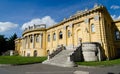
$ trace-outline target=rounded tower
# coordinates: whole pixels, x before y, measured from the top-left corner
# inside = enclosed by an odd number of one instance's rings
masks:
[[[46,32],[46,25],[44,24],[39,24],[41,25],[36,25],[30,26],[26,28],[25,29],[22,35],[22,40],[21,55],[24,56],[46,56],[46,51],[45,48],[46,50],[45,46],[46,48],[45,43],[46,38],[45,40]]]

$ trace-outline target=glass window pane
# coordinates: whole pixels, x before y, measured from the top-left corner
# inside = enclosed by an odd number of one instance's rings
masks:
[[[95,27],[93,23],[91,26],[91,31],[94,32],[95,32]]]
[[[62,39],[63,37],[63,35],[61,31],[59,33],[59,39]]]
[[[53,40],[56,40],[56,34],[54,32],[53,36]]]
[[[50,42],[50,35],[48,35],[48,42]]]

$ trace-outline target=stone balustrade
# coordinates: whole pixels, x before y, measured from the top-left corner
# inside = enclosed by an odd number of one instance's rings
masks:
[[[24,31],[37,29],[40,28],[46,28],[46,25],[45,24],[35,25],[34,23],[34,25],[26,27],[24,30]]]
[[[48,55],[50,60],[52,57],[53,59],[53,57],[66,48],[62,45],[61,46],[57,48],[54,52]]]

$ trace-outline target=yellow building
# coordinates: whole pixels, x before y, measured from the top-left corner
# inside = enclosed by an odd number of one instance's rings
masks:
[[[16,39],[15,42],[16,46],[16,50],[20,52],[18,53],[22,56],[47,56],[47,51],[49,51],[51,53],[53,53],[59,45],[63,45],[64,46],[68,49],[71,50],[77,47],[79,43],[79,39],[81,39],[83,43],[84,42],[96,42],[100,43],[104,51],[105,57],[109,59],[115,58],[120,52],[120,32],[120,21],[113,21],[113,20],[107,10],[104,6],[94,6],[94,8],[90,10],[86,9],[84,11],[80,11],[66,19],[65,19],[59,23],[53,26],[46,28],[46,26],[45,24],[29,26],[29,27],[25,29],[22,35],[22,38]]]

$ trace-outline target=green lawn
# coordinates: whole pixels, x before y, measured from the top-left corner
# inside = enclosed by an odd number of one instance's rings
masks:
[[[14,56],[0,56],[0,64],[11,64],[15,65],[26,64],[39,63],[40,63],[47,59],[46,57],[28,57]]]
[[[110,61],[106,60],[108,61],[95,62],[77,62],[75,63],[79,65],[90,66],[107,66],[116,65],[120,64],[120,59],[117,59],[113,60],[108,60]]]

